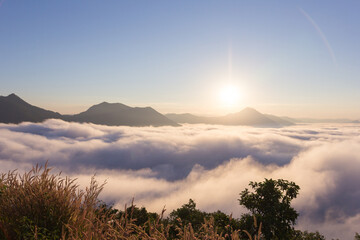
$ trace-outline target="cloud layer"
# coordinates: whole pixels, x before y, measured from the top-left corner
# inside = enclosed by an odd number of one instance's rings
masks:
[[[108,180],[101,197],[120,208],[133,197],[138,205],[145,205],[149,210],[159,212],[165,204],[169,212],[187,202],[189,198],[194,198],[200,208],[207,211],[221,210],[238,216],[245,211],[238,203],[239,193],[248,185],[249,181],[261,181],[265,178],[282,178],[295,181],[301,188],[299,197],[294,201],[294,206],[301,214],[298,223],[299,229],[318,230],[331,238],[351,239],[360,224],[360,189],[357,185],[360,180],[360,125],[353,124],[311,125],[302,125],[276,129],[201,125],[188,125],[176,128],[172,127],[151,128],[111,127],[89,124],[70,123],[59,120],[48,120],[43,123],[25,123],[18,125],[0,124],[0,167],[3,171],[15,169],[29,169],[32,165],[49,160],[50,165],[78,179],[82,187],[87,185],[92,174],[96,173],[99,181]]]

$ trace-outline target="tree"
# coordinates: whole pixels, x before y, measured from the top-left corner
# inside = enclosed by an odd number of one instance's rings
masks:
[[[204,219],[208,214],[199,210],[200,209],[196,209],[196,203],[191,199],[188,200],[190,201],[186,204],[182,205],[182,207],[177,209],[170,213],[170,220],[174,222],[178,221],[176,220],[181,220],[182,224],[186,225],[190,223],[194,229],[195,230],[199,229],[204,221]]]
[[[238,219],[234,219],[231,215],[227,215],[219,210],[212,213],[208,213],[200,210],[196,208],[196,204],[194,200],[190,199],[188,203],[181,206],[181,208],[174,210],[170,213],[170,218],[168,219],[168,223],[170,227],[169,232],[170,239],[179,239],[179,230],[190,225],[194,231],[198,238],[195,239],[209,239],[205,237],[214,233],[222,236],[226,239],[232,239],[231,236],[234,231],[237,230],[243,229]],[[204,226],[209,223],[208,227],[211,226],[212,230]],[[245,233],[243,237],[246,237]]]
[[[160,216],[156,213],[148,212],[145,207],[143,207],[139,208],[134,205],[132,206],[131,206],[126,209],[127,217],[130,221],[130,219],[136,220],[133,222],[138,226],[144,226],[146,222],[150,221],[154,222]],[[119,214],[119,218],[125,214],[125,213],[121,211]]]
[[[257,218],[258,222],[262,222],[262,232],[266,240],[278,239],[281,240],[286,239],[290,239],[294,231],[293,226],[298,216],[298,214],[294,208],[292,208],[290,204],[292,199],[296,198],[300,188],[293,182],[281,179],[278,180],[268,179],[263,182],[250,182],[249,184],[253,190],[251,193],[247,188],[240,193],[239,203],[244,206]]]
[[[292,240],[326,240],[324,236],[317,231],[315,232],[311,232],[305,231],[295,230],[291,239]]]

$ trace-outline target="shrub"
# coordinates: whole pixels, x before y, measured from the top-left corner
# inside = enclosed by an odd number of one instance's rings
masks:
[[[298,214],[295,209],[291,207],[291,200],[297,197],[300,187],[293,182],[281,179],[278,180],[268,179],[263,182],[250,182],[250,186],[254,189],[252,193],[247,189],[241,192],[239,201],[241,205],[245,206],[259,221],[263,223],[263,232],[265,239],[269,240],[274,239],[290,239],[293,234],[294,229],[293,226],[298,216]],[[248,218],[250,217],[245,215],[243,216]]]

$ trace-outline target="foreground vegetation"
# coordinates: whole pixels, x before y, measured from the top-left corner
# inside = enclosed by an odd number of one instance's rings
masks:
[[[196,203],[192,200],[171,212],[167,218],[163,217],[164,211],[160,214],[148,212],[145,208],[139,208],[133,205],[120,211],[100,201],[98,197],[104,185],[99,185],[93,177],[89,187],[81,191],[75,181],[67,177],[63,178],[60,174],[50,174],[50,168],[37,166],[27,173],[20,175],[15,171],[0,175],[0,239],[95,239],[158,239],[162,240],[171,239],[202,239],[223,240],[248,239],[254,240],[261,239],[286,239],[311,240],[326,239],[319,232],[312,233],[295,230],[294,225],[298,214],[291,206],[291,200],[297,197],[299,188],[295,183],[284,180],[277,180],[267,179],[259,183],[253,182],[249,184],[252,190],[246,189],[240,193],[239,203],[249,209],[251,214],[244,214],[241,218],[237,219],[220,211],[209,213],[203,212],[196,208]]]

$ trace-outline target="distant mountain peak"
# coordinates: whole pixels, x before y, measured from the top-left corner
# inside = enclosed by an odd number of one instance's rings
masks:
[[[117,125],[134,126],[179,126],[178,124],[170,120],[152,108],[150,107],[130,107],[126,105],[119,103],[113,103],[103,102],[99,104],[94,105],[84,112],[74,115],[65,117],[67,120],[79,122],[91,122],[96,124],[109,125],[113,126]]]
[[[112,104],[105,101],[103,102],[102,102],[99,104],[97,105],[109,105]]]
[[[256,110],[256,109],[249,107],[244,108],[242,111],[241,109],[241,113],[255,113],[259,114],[261,113]]]
[[[23,100],[21,98],[14,93],[9,94],[6,98],[11,99],[18,99]]]
[[[7,123],[18,123],[26,121],[35,122],[40,122],[46,119],[53,118],[59,118],[62,116],[55,112],[50,111],[31,105],[13,93],[5,97],[0,96],[0,122]]]
[[[105,101],[98,104],[92,106],[112,106],[120,104],[121,103],[110,103]]]
[[[247,107],[240,111],[240,112],[228,114],[229,115],[214,117],[205,117],[197,116],[190,114],[167,114],[166,116],[170,119],[176,122],[181,123],[193,123],[198,124],[202,123],[207,124],[233,125],[240,125],[262,127],[280,127],[284,125],[292,124],[286,121],[279,118],[274,117],[270,118],[251,107]]]
[[[122,110],[130,109],[132,108],[128,106],[120,103],[114,103],[102,102],[102,103],[91,106],[87,111],[88,112],[98,111],[103,112],[109,112],[113,111]]]
[[[14,93],[12,93],[7,96],[8,97],[15,97],[20,98]]]
[[[254,117],[252,118],[264,115],[255,109],[250,107],[247,107],[245,108],[239,112],[233,113],[231,113],[225,116],[232,117],[242,117],[242,118],[246,116],[249,117]]]
[[[28,104],[27,102],[22,99],[14,93],[9,94],[8,96],[4,97],[1,97],[7,101],[12,102],[18,104]]]

